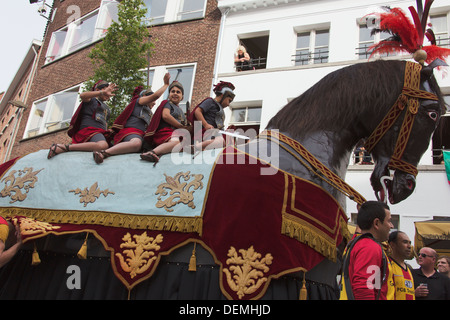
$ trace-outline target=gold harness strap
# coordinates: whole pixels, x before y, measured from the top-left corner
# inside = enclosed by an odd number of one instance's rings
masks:
[[[415,115],[417,114],[420,104],[418,99],[439,100],[436,95],[426,91],[420,90],[420,74],[422,67],[420,64],[408,61],[405,66],[404,85],[402,91],[397,100],[392,107],[367,140],[365,144],[365,149],[370,153],[388,130],[389,130],[404,110],[406,110],[405,116],[397,140],[394,151],[389,163],[389,168],[398,169],[416,176],[418,172],[417,168],[401,159],[405,150],[413,126]]]
[[[266,130],[259,134],[259,137],[275,142],[301,162],[304,166],[320,178],[359,204],[366,202],[365,198],[362,196],[355,190],[337,175],[329,169],[315,157],[297,141],[277,131]],[[280,143],[281,141],[293,149],[295,153]],[[323,176],[317,174],[319,171]]]

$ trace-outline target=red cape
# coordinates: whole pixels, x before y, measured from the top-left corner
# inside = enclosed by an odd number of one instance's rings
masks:
[[[139,95],[137,95],[133,97],[131,101],[118,117],[117,117],[112,126],[112,129],[116,132],[117,132],[124,128],[124,126],[131,115],[134,109],[136,102],[139,97]]]
[[[149,125],[148,126],[144,136],[145,141],[146,141],[151,144],[153,139],[154,138],[152,138],[159,126],[162,116],[162,112],[166,103],[170,100],[163,100],[152,117]]]

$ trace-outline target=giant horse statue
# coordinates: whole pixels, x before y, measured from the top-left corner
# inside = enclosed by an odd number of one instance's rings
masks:
[[[1,298],[145,299],[220,299],[297,298],[306,290],[309,299],[333,299],[338,298],[336,276],[340,268],[339,256],[348,236],[344,197],[349,196],[358,203],[366,201],[344,179],[351,152],[359,140],[365,139],[376,163],[371,179],[373,188],[383,202],[387,198],[394,204],[406,199],[414,190],[418,164],[443,113],[442,95],[432,73],[433,65],[422,67],[419,63],[400,61],[377,61],[353,65],[329,74],[310,89],[281,109],[259,136],[246,144],[203,152],[194,159],[188,153],[165,155],[154,168],[134,154],[112,157],[100,165],[95,164],[90,153],[68,152],[47,161],[46,149],[2,164],[0,184],[0,214],[17,222],[22,232],[24,248],[0,273]],[[70,284],[71,268],[79,268],[81,279]],[[87,257],[77,258],[77,251],[87,245]],[[391,169],[395,170],[392,179],[385,179]]]
[[[345,210],[345,196],[360,204],[366,200],[344,180],[352,149],[363,139],[376,164],[370,180],[378,200],[400,203],[414,191],[418,164],[444,111],[444,102],[432,69],[443,64],[437,60],[430,62],[424,57],[415,62],[391,60],[355,64],[329,74],[308,90],[282,108],[270,121],[266,129],[248,143],[217,150],[203,151],[194,158],[188,153],[174,153],[163,156],[155,167],[140,159],[137,154],[114,156],[97,166],[90,153],[68,152],[47,160],[47,151],[43,150],[0,164],[0,215],[9,219],[19,227],[24,245],[19,253],[0,270],[0,299],[9,299],[337,299],[339,295],[337,279],[342,251],[350,237]]]

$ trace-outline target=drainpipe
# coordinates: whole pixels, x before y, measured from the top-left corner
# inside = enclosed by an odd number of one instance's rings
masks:
[[[223,34],[226,18],[231,8],[227,6],[222,12],[222,14],[220,26],[218,38],[216,51],[215,66],[214,64],[213,80],[211,88],[213,88],[214,84],[217,83],[218,79],[218,66],[220,59],[221,54],[221,50]]]

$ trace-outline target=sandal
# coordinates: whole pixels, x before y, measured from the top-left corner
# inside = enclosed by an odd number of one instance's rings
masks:
[[[108,153],[104,150],[100,150],[102,151],[94,151],[93,154],[94,161],[98,164],[104,163],[103,162],[103,160],[111,156],[112,155]]]
[[[146,153],[141,154],[140,156],[142,160],[145,160],[150,162],[154,162],[154,167],[156,164],[159,160],[159,158],[157,154],[151,150]]]
[[[67,144],[63,146],[63,147],[55,143],[54,145],[53,143],[49,150],[47,158],[50,159],[54,157],[55,155],[60,154],[56,152],[57,148],[58,148],[66,152],[70,151],[69,146],[71,145]]]

